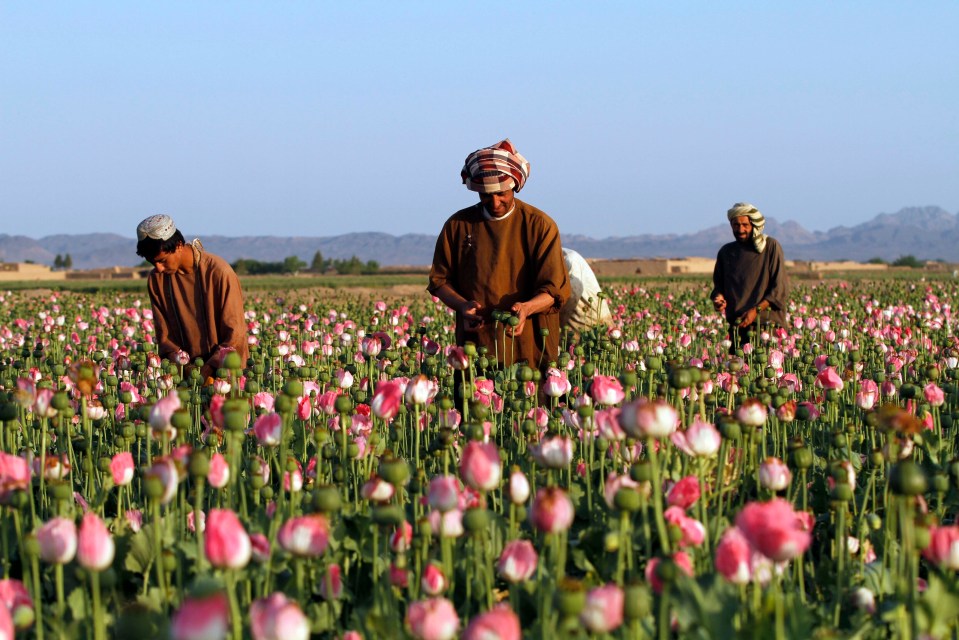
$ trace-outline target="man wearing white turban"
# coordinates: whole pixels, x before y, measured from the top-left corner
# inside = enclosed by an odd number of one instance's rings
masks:
[[[735,240],[719,249],[713,276],[714,287],[710,295],[715,309],[725,315],[731,327],[730,335],[734,348],[749,341],[749,334],[771,325],[785,326],[785,307],[788,296],[788,285],[782,248],[776,240],[764,234],[765,218],[756,207],[748,203],[737,203],[726,212]]]
[[[437,239],[429,281],[428,291],[456,312],[456,342],[461,345],[470,342],[487,349],[505,367],[524,360],[533,367],[545,367],[559,355],[560,312],[570,295],[570,283],[563,256],[559,232],[555,222],[543,212],[513,196],[523,188],[529,174],[529,164],[507,138],[494,145],[475,151],[467,157],[460,175],[464,184],[479,195],[479,202],[456,213],[447,220]],[[502,314],[514,316],[508,321]]]
[[[157,346],[161,357],[175,360],[185,355],[191,361],[201,357],[204,363],[200,373],[204,381],[210,378],[231,352],[236,352],[245,367],[249,350],[242,292],[238,278],[228,263],[218,256],[205,252],[199,239],[188,244],[170,216],[161,214],[147,217],[137,227],[137,253],[155,267],[148,276],[148,289],[152,305]]]

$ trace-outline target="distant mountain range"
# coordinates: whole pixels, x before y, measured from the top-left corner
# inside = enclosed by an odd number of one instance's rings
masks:
[[[937,206],[904,208],[893,214],[882,213],[867,222],[851,227],[839,226],[824,232],[807,230],[794,221],[779,222],[771,218],[767,219],[766,232],[780,240],[788,260],[848,260],[864,261],[877,257],[890,261],[907,254],[922,259],[939,259],[959,263],[959,217]],[[430,265],[436,235],[419,234],[391,235],[386,233],[368,232],[328,237],[210,236],[202,238],[205,248],[231,262],[239,258],[279,262],[292,254],[309,263],[317,250],[326,258],[347,259],[354,255],[364,261],[375,260],[382,266],[399,265]],[[57,254],[70,254],[74,270],[139,264],[134,239],[110,233],[92,233],[79,235],[52,235],[38,239],[0,234],[0,262],[31,262],[52,265]],[[576,250],[588,258],[614,258],[714,256],[719,247],[732,239],[728,224],[719,224],[709,228],[684,234],[642,235],[597,239],[581,235],[563,234],[563,245]]]

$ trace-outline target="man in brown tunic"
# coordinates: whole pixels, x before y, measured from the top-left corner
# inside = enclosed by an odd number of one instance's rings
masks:
[[[228,263],[220,257],[204,252],[198,239],[188,244],[169,216],[156,215],[143,220],[137,228],[137,253],[155,266],[148,277],[148,289],[152,305],[157,345],[161,357],[176,360],[201,358],[205,361],[200,373],[205,381],[222,365],[227,353],[236,352],[245,366],[249,350],[242,292],[238,278]]]
[[[490,355],[506,367],[523,360],[534,367],[544,367],[558,356],[560,332],[560,310],[571,294],[557,225],[545,213],[514,197],[524,185],[529,173],[529,164],[507,139],[491,147],[478,150],[467,157],[461,176],[468,189],[479,193],[480,203],[459,211],[447,220],[437,240],[427,290],[455,311],[456,339],[459,345],[470,342],[487,347]],[[514,325],[493,318],[494,309],[515,315]]]
[[[785,271],[782,247],[775,239],[764,234],[765,219],[755,206],[748,203],[736,203],[727,213],[735,240],[719,249],[713,276],[714,287],[710,295],[716,310],[724,313],[731,327],[730,335],[734,348],[748,341],[749,331],[758,331],[767,326],[785,326],[785,308],[788,296],[788,281]]]

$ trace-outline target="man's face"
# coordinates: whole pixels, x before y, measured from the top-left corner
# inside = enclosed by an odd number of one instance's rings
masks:
[[[480,201],[493,217],[499,218],[506,215],[510,211],[513,206],[514,194],[513,190],[507,190],[493,193],[480,193],[479,196]]]
[[[740,216],[730,220],[730,225],[734,236],[737,241],[743,243],[748,242],[751,238],[753,226],[748,216]]]
[[[175,272],[181,267],[181,253],[178,249],[172,252],[160,252],[153,258],[152,263],[159,274]]]

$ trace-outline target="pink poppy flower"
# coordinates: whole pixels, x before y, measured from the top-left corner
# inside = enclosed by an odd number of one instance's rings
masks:
[[[521,640],[521,626],[518,616],[504,603],[496,606],[492,609],[473,617],[461,636],[461,640]]]
[[[470,441],[463,450],[460,467],[460,475],[466,485],[480,491],[492,491],[499,486],[502,475],[502,464],[496,444]]]
[[[303,613],[296,602],[288,599],[283,593],[277,592],[266,598],[255,600],[250,607],[250,616],[251,632],[254,640],[307,640],[310,636],[310,628],[309,621]]]
[[[62,517],[54,517],[37,529],[36,535],[40,550],[40,556],[45,562],[57,564],[67,564],[73,559],[77,551],[78,541],[77,529],[73,520]]]
[[[229,628],[229,607],[226,594],[220,590],[202,597],[188,597],[184,599],[179,609],[173,615],[170,628],[170,635],[173,640],[203,640],[213,638],[226,638]]]
[[[92,571],[102,571],[108,568],[113,562],[115,551],[115,544],[113,539],[102,520],[93,512],[87,512],[82,519],[78,535],[76,559],[81,566]]]
[[[736,518],[736,525],[754,548],[767,557],[776,562],[783,562],[802,555],[811,543],[811,534],[808,530],[808,524],[802,514],[795,512],[791,504],[783,499],[776,498],[768,502],[752,502],[746,505]]]
[[[592,380],[590,391],[590,395],[596,404],[613,405],[620,403],[625,397],[625,393],[619,380],[609,376],[595,375]]]
[[[497,562],[497,573],[506,581],[514,584],[525,581],[531,578],[536,569],[538,561],[538,555],[530,540],[512,540],[505,545]]]
[[[228,569],[240,569],[246,566],[250,559],[252,551],[250,538],[234,512],[226,509],[211,509],[206,519],[206,526],[204,534],[204,548],[207,558],[214,567]]]
[[[321,555],[327,548],[329,541],[329,524],[326,516],[317,513],[288,519],[281,527],[277,536],[277,540],[283,549],[295,555],[305,557],[313,557]]]
[[[117,486],[123,486],[129,484],[132,480],[134,476],[134,464],[131,452],[121,452],[114,455],[110,464],[110,468],[114,484]]]
[[[556,533],[568,530],[572,524],[575,514],[572,502],[566,493],[560,487],[546,487],[538,490],[530,510],[530,523],[538,530],[545,533]]]
[[[406,624],[413,636],[419,640],[451,640],[455,637],[459,624],[459,619],[451,602],[444,598],[432,598],[414,602],[409,605],[406,616]]]
[[[623,589],[616,584],[610,583],[590,590],[587,595],[585,605],[578,618],[589,631],[600,634],[608,633],[616,629],[622,624],[624,617],[624,603],[625,597]]]

